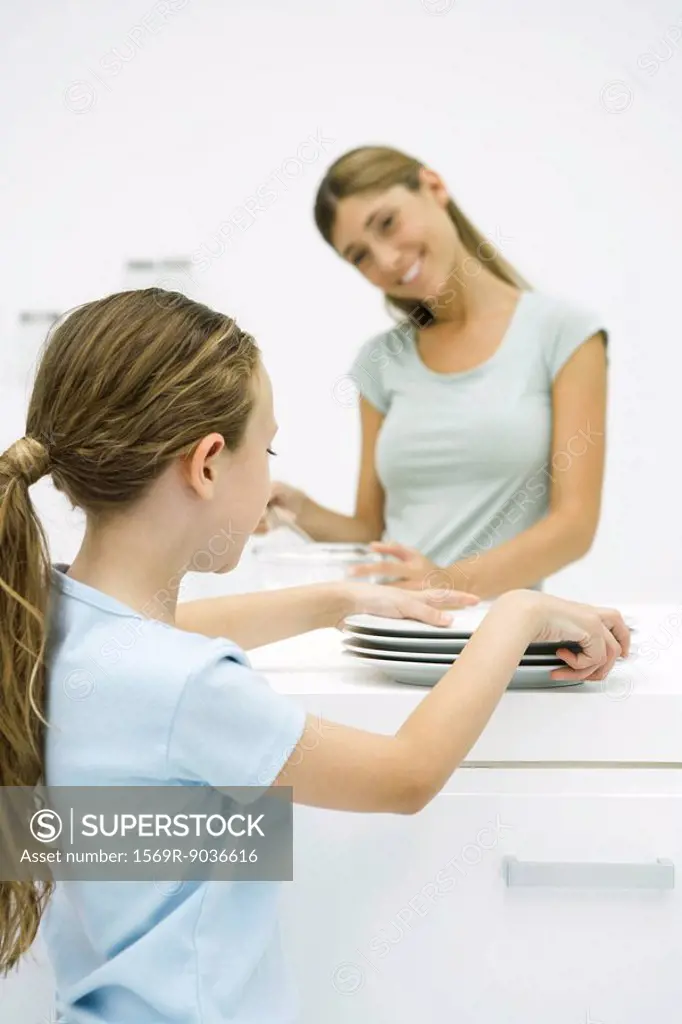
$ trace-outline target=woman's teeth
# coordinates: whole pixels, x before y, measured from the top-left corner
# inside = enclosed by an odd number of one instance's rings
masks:
[[[421,259],[419,259],[412,264],[412,265],[400,280],[400,284],[410,284],[418,275],[421,268]]]

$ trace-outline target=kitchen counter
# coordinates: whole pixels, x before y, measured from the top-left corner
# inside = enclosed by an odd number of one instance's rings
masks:
[[[630,657],[618,662],[606,680],[544,690],[507,690],[480,738],[467,756],[466,765],[541,764],[566,763],[611,765],[628,764],[682,767],[682,611],[675,605],[621,606],[622,613],[636,624]],[[301,701],[313,713],[372,731],[393,732],[427,694],[429,689],[395,682],[377,670],[343,652],[343,633],[335,629],[320,630],[249,651],[252,666],[266,674],[272,687]]]

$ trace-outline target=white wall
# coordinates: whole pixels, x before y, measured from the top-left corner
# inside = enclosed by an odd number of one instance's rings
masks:
[[[192,292],[234,315],[257,336],[274,380],[280,431],[275,474],[309,489],[318,500],[351,511],[358,454],[357,412],[335,388],[362,340],[389,323],[378,295],[316,236],[311,211],[316,184],[331,160],[350,147],[369,142],[390,143],[418,155],[444,175],[458,201],[534,285],[601,310],[612,335],[608,465],[601,528],[591,554],[552,582],[568,596],[598,600],[676,601],[682,579],[678,486],[679,384],[682,368],[679,301],[682,139],[682,8],[669,0],[515,0],[346,0],[339,15],[314,0],[248,3],[243,0],[120,0],[115,4],[37,0],[28,6],[4,4],[0,56],[2,231],[0,235],[0,338],[2,365],[8,366],[18,309],[65,308],[125,286],[123,263],[130,257],[194,256]],[[58,559],[75,554],[82,522],[45,483],[35,489]],[[1,396],[0,447],[23,433],[23,393],[7,382]],[[265,184],[272,190],[268,207],[249,219],[242,204]],[[31,1024],[0,984],[2,1020]],[[207,261],[205,254],[219,230],[231,232],[221,256]],[[296,173],[296,153],[309,161]]]
[[[682,85],[682,10],[668,0],[580,0],[568,8],[559,0],[480,0],[475,4],[449,0],[348,0],[339,16],[303,0],[286,4],[178,0],[92,5],[81,0],[7,8],[1,50],[5,86],[0,96],[4,206],[0,254],[2,347],[11,345],[18,308],[67,307],[124,286],[123,263],[129,257],[192,255],[193,293],[235,315],[260,341],[275,384],[281,430],[274,473],[310,489],[318,500],[351,511],[357,461],[357,412],[333,389],[362,340],[389,322],[377,293],[318,239],[310,214],[316,183],[331,160],[353,145],[381,140],[417,154],[443,173],[458,201],[535,285],[600,309],[611,331],[610,435],[603,515],[597,543],[588,557],[552,583],[570,596],[647,600],[677,598],[682,569],[678,532],[676,407],[681,364],[678,302]],[[54,506],[55,549],[72,552],[77,530],[61,540],[62,506]],[[245,200],[269,183],[268,206],[253,217],[243,210]],[[23,433],[23,423],[3,410],[1,442]],[[230,233],[221,256],[206,258],[220,230]],[[299,152],[308,164],[288,162]]]

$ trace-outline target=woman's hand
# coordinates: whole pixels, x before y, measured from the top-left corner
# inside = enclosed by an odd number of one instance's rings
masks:
[[[377,561],[370,563],[362,563],[349,568],[348,575],[352,577],[362,577],[366,576],[385,577],[389,585],[409,590],[418,591],[425,589],[437,591],[441,594],[440,601],[442,607],[456,608],[477,602],[473,595],[455,588],[455,583],[462,584],[458,574],[451,569],[438,566],[415,549],[395,542],[372,542],[370,546],[374,552],[393,556],[392,560]]]
[[[272,481],[271,486],[271,492],[267,507],[254,532],[258,534],[267,533],[271,528],[271,523],[268,516],[268,509],[277,508],[285,513],[284,518],[289,518],[295,522],[300,515],[304,505],[308,498],[304,492],[292,486],[280,481]]]
[[[349,599],[351,611],[346,614],[366,613],[384,617],[412,619],[437,626],[448,626],[452,620],[452,615],[443,610],[443,591],[426,589],[416,593],[389,586],[363,583],[345,582],[342,586]],[[479,599],[473,595],[461,594],[459,603],[448,607],[463,607],[477,604]],[[341,628],[343,620],[336,627]]]
[[[378,561],[370,563],[363,563],[349,568],[349,575],[360,577],[378,575],[393,578],[394,583],[401,584],[405,582],[416,583],[421,587],[429,587],[428,577],[438,573],[444,574],[447,570],[442,570],[417,550],[395,542],[388,542],[377,541],[370,544],[371,549],[378,553],[392,556],[391,560]]]

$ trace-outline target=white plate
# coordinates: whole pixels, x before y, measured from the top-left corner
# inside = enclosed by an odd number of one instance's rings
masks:
[[[393,637],[348,631],[347,637],[343,644],[356,644],[369,650],[402,652],[406,654],[431,652],[435,655],[447,654],[456,655],[462,652],[468,642],[469,638],[463,639],[443,639],[431,637],[416,638],[412,637]],[[524,655],[523,660],[533,660],[550,657],[554,657],[556,648],[561,645],[547,644],[535,644],[530,647],[540,649]]]
[[[420,663],[383,660],[347,652],[346,657],[358,659],[368,666],[398,682],[427,687],[434,686],[449,669],[449,665],[440,663]],[[569,686],[581,685],[582,681],[553,680],[549,674],[552,668],[536,666],[521,666],[514,672],[507,689],[548,689]]]
[[[446,627],[434,626],[416,620],[406,619],[397,619],[366,614],[358,614],[350,616],[345,620],[345,627],[351,632],[406,637],[434,637],[454,639],[461,638],[469,638],[472,632],[476,629],[487,613],[488,607],[474,606],[476,607],[453,611],[452,624]]]
[[[466,645],[470,636],[462,638],[453,638],[430,636],[426,637],[400,636],[390,636],[386,634],[370,633],[352,629],[344,630],[348,635],[350,641],[365,644],[369,647],[410,651],[423,651],[428,650],[459,653]]]
[[[351,642],[375,649],[414,652],[432,651],[442,653],[461,653],[469,639],[470,635],[460,638],[443,638],[432,636],[391,636],[387,634],[375,634],[353,629],[344,630]],[[525,657],[553,657],[561,644],[532,643],[527,647]]]
[[[406,619],[396,619],[365,614],[350,615],[344,622],[344,630],[360,639],[367,637],[388,646],[390,637],[390,647],[402,647],[398,640],[416,641],[420,642],[425,639],[437,639],[448,642],[469,639],[473,631],[478,627],[485,617],[489,608],[489,604],[454,611],[451,625],[446,627],[433,626],[416,620]],[[572,643],[541,643],[531,642],[526,649],[527,653],[553,655],[559,647],[564,647],[580,651],[579,645]],[[626,623],[632,632],[637,628],[635,624],[630,618]]]
[[[490,602],[482,602],[477,606],[451,611],[452,620],[450,625],[444,627],[431,625],[418,620],[383,617],[364,613],[352,615],[346,618],[344,625],[347,630],[354,633],[398,637],[434,637],[450,639],[468,638],[484,619],[491,606]],[[627,615],[625,621],[631,631],[637,630],[637,623]]]
[[[344,640],[343,645],[344,649],[364,656],[368,658],[402,660],[406,662],[421,661],[449,664],[456,660],[461,652],[452,652],[409,650],[399,649],[393,650],[370,647],[350,640]],[[525,665],[542,664],[547,665],[551,663],[551,667],[560,667],[566,664],[562,659],[549,656],[532,654],[524,656],[519,664]]]

